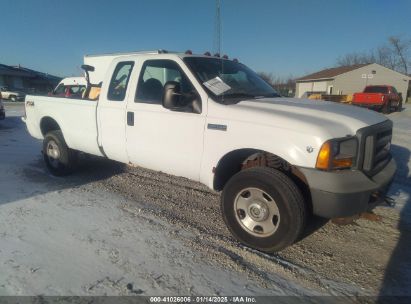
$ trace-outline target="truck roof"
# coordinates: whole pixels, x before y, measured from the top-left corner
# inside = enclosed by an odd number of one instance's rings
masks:
[[[58,84],[71,85],[86,85],[87,83],[85,78],[83,77],[68,77],[63,79],[62,79],[60,83]]]
[[[158,50],[142,51],[123,52],[113,53],[91,54],[88,54],[84,55],[84,58],[102,57],[108,57],[112,59],[116,57],[122,57],[138,55],[157,55],[155,54],[161,55],[166,54],[175,55],[181,58],[188,57],[188,56],[199,57],[208,57],[206,58],[212,57],[224,59],[228,59],[229,58],[225,55],[221,57],[214,55],[214,56],[209,52],[207,52],[203,54],[195,54],[188,50],[184,52],[172,51],[165,50],[161,49]]]
[[[387,88],[392,87],[394,86],[390,85],[367,85],[366,88],[369,87],[389,87]]]
[[[120,60],[132,60],[135,56],[150,57],[160,56],[163,58],[168,58],[177,57],[181,59],[188,57],[220,58],[217,54],[213,57],[209,51],[201,55],[199,54],[194,54],[190,51],[182,52],[178,52],[162,50],[146,51],[125,52],[119,53],[108,53],[89,55],[85,55],[83,60],[84,64],[92,66],[96,69],[90,73],[89,71],[90,83],[97,84],[104,81],[108,67],[113,63],[117,64]],[[228,56],[224,56],[220,59],[224,60],[228,60]]]
[[[160,50],[156,50],[158,51],[141,51],[123,52],[108,53],[96,54],[87,54],[83,56],[85,57],[101,57],[124,56],[132,55],[147,54],[154,54],[169,53],[171,52]]]

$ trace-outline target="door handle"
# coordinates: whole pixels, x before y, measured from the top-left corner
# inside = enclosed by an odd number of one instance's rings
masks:
[[[134,126],[134,112],[127,112],[127,125],[130,126]]]

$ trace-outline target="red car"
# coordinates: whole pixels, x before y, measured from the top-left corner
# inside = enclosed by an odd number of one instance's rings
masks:
[[[386,114],[390,113],[393,108],[396,111],[401,111],[402,107],[402,97],[393,86],[383,85],[374,85],[370,86],[367,86],[362,93],[355,93],[353,96],[352,104],[369,108],[377,109],[381,111]]]

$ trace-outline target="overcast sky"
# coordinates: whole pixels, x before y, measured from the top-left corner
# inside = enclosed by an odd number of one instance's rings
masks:
[[[0,63],[14,65],[18,64],[60,76],[78,75],[84,54],[161,49],[184,51],[189,48],[198,54],[213,48],[215,0],[176,0],[126,1],[120,0],[104,1],[0,0],[1,13],[0,22]],[[349,52],[368,50],[380,46],[391,34],[411,38],[411,0],[327,0],[283,0],[249,0],[222,0],[222,52],[235,57],[255,70],[282,76],[300,76],[335,64],[336,58]]]

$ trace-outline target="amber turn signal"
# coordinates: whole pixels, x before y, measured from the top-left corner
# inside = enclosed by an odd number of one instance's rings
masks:
[[[335,168],[348,168],[352,166],[353,165],[353,161],[351,157],[349,158],[333,159],[332,163],[332,167]]]
[[[353,166],[353,156],[341,154],[339,151],[340,150],[339,145],[342,143],[333,141],[326,141],[322,146],[317,157],[316,168],[318,169],[325,170],[340,169],[349,168]]]
[[[316,167],[317,169],[321,169],[325,170],[329,169],[331,153],[331,143],[329,142],[325,142],[322,146],[320,150],[317,158]]]

